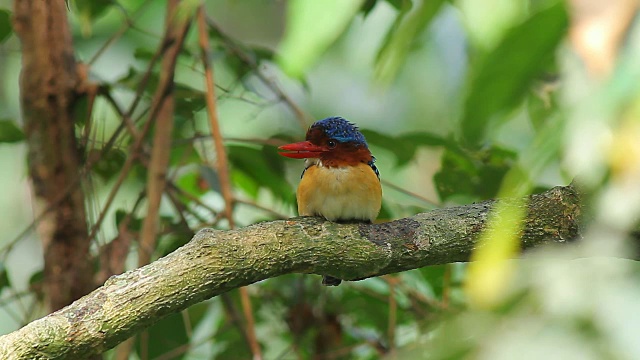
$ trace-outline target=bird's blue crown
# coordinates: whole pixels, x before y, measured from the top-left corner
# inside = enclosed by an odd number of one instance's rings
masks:
[[[310,128],[318,127],[322,128],[327,136],[340,142],[354,142],[365,145],[368,149],[368,145],[363,134],[358,129],[358,127],[354,124],[341,117],[329,117],[314,123]]]

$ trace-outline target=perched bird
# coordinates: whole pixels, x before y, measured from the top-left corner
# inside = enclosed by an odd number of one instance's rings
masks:
[[[305,165],[297,191],[298,213],[302,216],[321,216],[330,221],[341,222],[357,221],[372,222],[377,216],[381,207],[382,192],[378,170],[374,163],[376,158],[371,154],[365,138],[355,125],[341,117],[332,117],[314,122],[306,133],[306,141],[290,144],[279,147],[281,155],[296,159],[305,159]],[[337,286],[342,280],[327,276],[323,276],[323,285]]]

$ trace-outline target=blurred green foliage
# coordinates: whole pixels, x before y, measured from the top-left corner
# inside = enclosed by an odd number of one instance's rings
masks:
[[[552,358],[565,359],[638,359],[638,267],[623,260],[571,260],[577,257],[625,253],[624,236],[638,219],[635,167],[639,161],[633,142],[639,111],[638,25],[634,23],[621,46],[621,59],[610,80],[593,81],[567,43],[572,9],[563,0],[488,2],[499,13],[514,11],[499,24],[476,24],[469,2],[414,0],[247,2],[228,0],[207,3],[218,107],[236,200],[235,219],[240,226],[295,215],[295,189],[303,164],[277,156],[276,146],[302,137],[310,120],[340,114],[359,124],[378,161],[384,186],[383,220],[409,216],[433,207],[470,203],[507,193],[522,194],[570,182],[576,176],[588,175],[585,190],[593,201],[588,210],[593,215],[584,249],[549,250],[516,264],[502,300],[491,308],[474,308],[465,292],[466,264],[447,264],[323,289],[318,276],[290,274],[249,286],[257,336],[265,359],[349,358],[474,359]],[[105,199],[129,156],[142,158],[125,181],[95,241],[96,250],[115,239],[124,219],[129,219],[126,230],[136,237],[145,214],[132,200],[145,187],[147,153],[128,153],[134,139],[124,128],[144,123],[160,74],[158,55],[166,3],[140,0],[108,1],[74,0],[69,11],[78,58],[91,64],[91,77],[102,89],[87,120],[89,102],[77,112],[77,128],[86,160],[94,162],[83,183],[91,196],[92,222],[98,217]],[[212,165],[216,160],[205,110],[205,86],[197,35],[193,29],[178,60],[175,85],[176,111],[169,171],[169,189],[162,208],[162,233],[155,257],[164,255],[188,241],[192,233],[205,226],[224,229],[228,226],[219,215],[223,206],[219,176]],[[252,358],[238,292],[232,291],[162,320],[137,337],[131,359],[225,359]],[[20,256],[19,243],[38,238],[32,234],[0,240],[0,322],[15,328],[42,314],[42,270],[24,274],[16,263],[34,260],[31,254]],[[0,90],[0,150],[24,145],[24,135],[13,119],[17,108],[4,94],[19,89],[15,82]],[[20,48],[9,23],[11,9],[0,9],[0,41],[3,51]],[[127,268],[135,267],[136,248],[131,247]],[[615,165],[609,152],[611,144],[619,145]],[[2,58],[10,72],[19,66]],[[617,250],[601,245],[605,241],[621,247]],[[132,124],[123,126],[123,113]],[[112,350],[104,358],[116,358]]]
[[[0,119],[0,143],[13,143],[23,141],[25,138],[23,131],[17,126],[14,121],[6,119]]]
[[[293,77],[301,77],[309,67],[338,37],[357,13],[360,8],[362,0],[343,1],[339,0],[326,0],[322,2],[306,0],[291,0],[288,4],[287,29],[279,50],[279,64],[286,73]]]
[[[428,1],[416,0],[418,1],[402,1],[399,13],[391,27],[392,31],[388,32],[376,58],[376,65],[375,69],[376,75],[382,82],[390,82],[396,77],[407,56],[412,47],[416,46],[415,41],[418,36],[431,22],[442,6],[445,2],[444,0]],[[393,6],[399,2],[391,2]]]
[[[2,9],[0,9],[0,43],[4,42],[12,33],[12,28],[10,22],[10,15],[11,15],[9,11]]]
[[[462,122],[462,134],[466,145],[479,147],[484,143],[490,120],[521,104],[524,96],[530,91],[532,83],[542,75],[544,71],[550,69],[554,62],[556,50],[568,28],[568,20],[564,3],[558,2],[533,14],[521,24],[510,30],[499,44],[485,56],[477,61],[472,67],[468,93],[465,100]]]

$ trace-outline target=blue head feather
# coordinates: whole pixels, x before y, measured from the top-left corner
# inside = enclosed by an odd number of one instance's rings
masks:
[[[341,117],[330,117],[315,122],[310,128],[318,127],[322,128],[327,136],[340,142],[354,142],[363,145],[368,148],[368,145],[363,134],[359,131],[357,126],[354,124]]]

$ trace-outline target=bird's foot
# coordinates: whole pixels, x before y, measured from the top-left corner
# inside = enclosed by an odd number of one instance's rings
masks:
[[[338,286],[341,282],[343,280],[334,277],[328,276],[323,276],[322,283],[322,285],[327,286]]]

